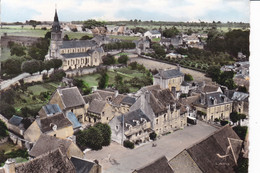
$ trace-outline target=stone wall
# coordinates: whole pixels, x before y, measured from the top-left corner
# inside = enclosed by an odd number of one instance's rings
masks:
[[[8,36],[6,35],[1,37],[1,42],[3,47],[7,47],[9,41],[12,41],[16,43],[20,44],[24,46],[30,46],[34,43],[38,41],[39,38],[35,37],[31,37],[19,36]]]

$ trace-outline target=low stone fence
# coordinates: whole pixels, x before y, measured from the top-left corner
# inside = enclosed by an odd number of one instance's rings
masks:
[[[24,83],[41,82],[43,81],[43,75],[42,74],[40,75],[30,76],[23,79],[24,81]]]
[[[89,68],[85,69],[81,69],[70,71],[66,71],[66,77],[67,77],[82,76],[88,74],[95,73],[97,71],[96,68]]]

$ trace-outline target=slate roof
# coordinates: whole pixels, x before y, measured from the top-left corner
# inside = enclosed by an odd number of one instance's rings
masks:
[[[93,93],[88,95],[83,96],[83,100],[84,99],[86,103],[90,103],[93,101],[91,100],[97,99],[98,100],[102,100],[102,98],[98,92],[95,92],[97,93]]]
[[[88,112],[92,112],[94,113],[101,114],[106,104],[106,101],[94,99],[90,104],[88,110]]]
[[[121,103],[124,98],[128,96],[125,95],[119,94],[112,100],[112,104],[115,106],[120,106]]]
[[[115,95],[115,93],[111,91],[101,90],[97,90],[93,93],[99,93],[103,100],[107,100],[108,97],[111,97],[113,99]]]
[[[38,123],[40,130],[41,128],[42,133],[48,132],[53,130],[53,126],[56,125],[57,127],[57,129],[66,128],[64,127],[72,126],[72,123],[66,118],[65,117],[63,113],[58,113],[58,114],[51,116],[40,119],[37,119],[36,122]]]
[[[88,51],[89,52],[77,53],[63,54],[62,55],[63,57],[68,59],[72,58],[76,58],[89,57],[90,56],[90,52]]]
[[[129,124],[133,126],[134,126],[138,125],[132,120],[136,120],[140,122],[141,123],[142,123],[144,118],[147,122],[150,122],[149,118],[145,115],[141,109],[138,109],[127,113],[123,115],[121,115],[117,117],[118,121],[122,123],[123,122]],[[129,129],[129,126],[124,125],[125,130]]]
[[[72,123],[73,127],[73,129],[80,128],[81,126],[81,125],[76,116],[73,112],[68,112],[66,115],[67,119]]]
[[[157,30],[150,30],[149,32],[152,34],[162,34]]]
[[[72,40],[68,41],[63,41],[61,46],[60,44],[60,48],[71,48],[86,47],[92,47],[97,46],[96,42],[93,40]]]
[[[185,150],[184,150],[172,159],[169,161],[169,165],[171,166],[174,171],[174,173],[202,173],[202,172],[196,163],[191,157],[187,151]]]
[[[227,173],[234,172],[233,167],[236,163],[239,154],[242,148],[242,144],[243,142],[237,135],[229,125],[225,126],[208,137],[200,142],[187,149],[187,151],[192,158],[203,172],[210,172]]]
[[[171,69],[169,70],[163,70],[162,72],[155,75],[154,76],[155,78],[159,78],[162,77],[164,79],[168,79],[184,76],[184,74],[177,69]]]
[[[249,94],[241,92],[234,92],[234,93],[231,99],[233,100],[242,101],[248,99],[249,95]]]
[[[44,134],[41,134],[41,135],[35,144],[29,152],[29,155],[33,157],[37,157],[43,154],[50,152],[59,148],[63,154],[67,154],[66,153],[72,143],[73,142],[67,139],[63,139],[48,135]]]
[[[13,125],[18,126],[22,123],[23,119],[24,118],[14,115],[13,115],[11,119],[9,119],[8,123],[9,123]]]
[[[158,99],[164,106],[168,106],[170,104],[176,103],[175,102],[174,94],[168,89],[161,89],[159,90],[151,90],[151,92],[157,100]]]
[[[135,171],[138,173],[174,173],[173,169],[169,166],[167,159],[164,155],[163,157],[162,157],[150,164],[144,167],[137,170]]]
[[[52,114],[50,115],[62,112],[59,106],[57,105],[59,104],[50,104],[46,105],[42,107],[46,114],[48,115]]]
[[[82,96],[77,87],[70,87],[72,88],[68,88],[58,89],[58,91],[64,104],[65,108],[73,108],[78,106],[82,106],[85,105],[85,102]]]
[[[76,173],[75,169],[72,163],[67,157],[67,156],[60,151],[60,149],[56,149],[56,150],[51,151],[36,158],[27,162],[19,164],[16,165],[15,172],[18,173],[30,173],[34,172],[43,173],[59,173],[57,172],[66,173]]]
[[[127,105],[132,106],[136,101],[136,99],[132,97],[128,96],[127,96],[125,97],[124,97],[121,103]]]
[[[213,85],[205,85],[203,89],[203,92],[208,93],[212,92],[216,92],[219,88],[219,86]]]
[[[78,158],[74,157],[70,157],[72,158],[70,159],[74,166],[76,170],[76,173],[90,173],[91,170],[95,164],[96,163],[92,162]]]
[[[205,94],[205,96],[204,101],[205,99],[205,105],[204,103],[202,104],[201,102],[203,98],[203,94],[201,97],[202,98],[197,100],[193,103],[196,105],[200,105],[208,107],[219,105],[227,103],[231,103],[233,101],[231,100],[227,97],[227,96],[220,92],[212,92],[214,93]]]

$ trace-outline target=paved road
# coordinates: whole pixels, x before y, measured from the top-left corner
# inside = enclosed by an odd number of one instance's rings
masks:
[[[130,62],[134,62],[135,61],[140,64],[142,64],[148,69],[164,69],[173,68],[177,68],[177,66],[160,62],[152,60],[142,58],[138,57],[139,58],[132,58],[131,57]],[[181,67],[181,72],[185,73],[189,74],[188,73],[192,75],[195,81],[199,81],[200,82],[205,81],[206,83],[210,83],[213,81],[209,78],[207,76],[206,78],[204,73],[189,69]]]
[[[86,153],[85,158],[89,160],[93,160],[97,159],[103,167],[103,173],[128,173],[133,172],[133,170],[144,166],[150,163],[164,155],[166,156],[168,160],[169,160],[175,156],[184,149],[198,142],[217,130],[217,129],[207,124],[202,122],[198,122],[198,124],[194,126],[190,126],[183,129],[185,130],[179,130],[173,133],[163,137],[155,142],[157,145],[156,147],[152,147],[152,142],[145,144],[144,145],[132,150],[124,148],[118,144],[113,142],[110,146],[106,147],[99,151],[90,151]]]

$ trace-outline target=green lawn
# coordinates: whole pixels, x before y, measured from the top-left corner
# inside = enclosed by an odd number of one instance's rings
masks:
[[[111,85],[115,84],[115,77],[117,74],[123,77],[123,81],[129,80],[134,77],[139,77],[143,76],[143,73],[141,73],[136,70],[132,70],[128,68],[121,68],[119,69],[108,71],[109,80],[108,84]],[[84,80],[87,84],[88,83],[90,87],[97,86],[98,86],[98,80],[97,80],[100,76],[100,74],[96,73],[94,74],[87,75],[79,77],[76,78]],[[139,88],[130,87],[129,85],[131,93],[132,92],[136,92],[138,89]]]
[[[139,40],[140,38],[141,37],[127,36],[122,36],[116,35],[112,35],[108,37],[112,38],[116,38],[122,40],[130,41]]]
[[[58,83],[43,83],[45,84],[40,84],[28,87],[28,91],[30,91],[35,95],[40,95],[41,92],[45,92],[49,91],[54,92],[58,86],[60,84]]]
[[[79,39],[83,36],[88,35],[89,37],[93,37],[93,34],[90,34],[78,32],[70,32],[66,31],[64,34],[64,35],[67,34],[70,40],[71,39],[76,39],[74,38]]]
[[[0,144],[0,151],[4,151],[5,154],[11,152],[12,150],[16,150],[20,148],[18,145],[15,145],[11,142],[9,141],[3,144]]]

